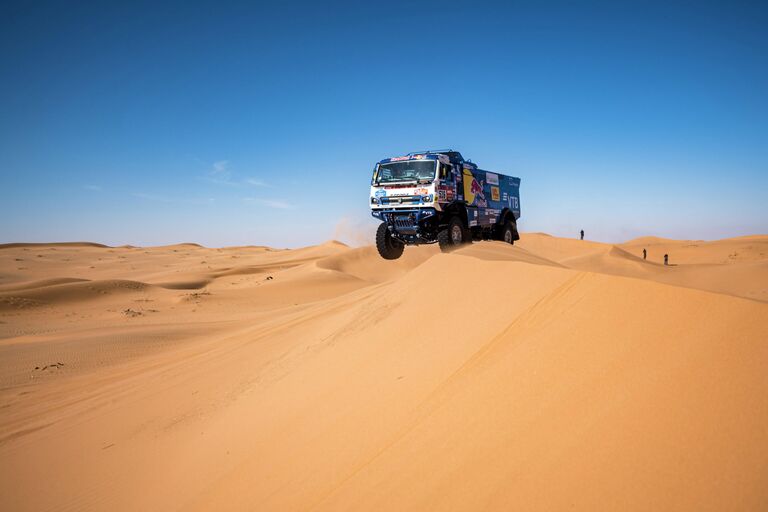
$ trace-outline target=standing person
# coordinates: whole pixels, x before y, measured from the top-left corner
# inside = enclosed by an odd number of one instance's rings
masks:
[[[580,232],[580,239],[583,240],[584,238],[584,232],[583,228]]]
[[[643,250],[643,259],[646,260],[647,254],[647,252],[645,248]]]
[[[664,257],[664,264],[665,266],[668,265],[668,254],[665,254]]]

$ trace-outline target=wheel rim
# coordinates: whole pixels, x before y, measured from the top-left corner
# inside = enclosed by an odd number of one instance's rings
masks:
[[[511,243],[512,241],[512,234],[511,230],[506,229],[504,235],[504,241],[507,243]]]
[[[462,231],[461,226],[455,225],[451,228],[451,239],[453,243],[457,245],[461,243],[462,241]]]

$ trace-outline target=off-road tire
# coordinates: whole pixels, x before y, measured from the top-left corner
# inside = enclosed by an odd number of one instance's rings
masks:
[[[469,230],[465,229],[461,220],[458,216],[454,216],[450,220],[447,227],[439,232],[437,237],[439,246],[443,252],[449,252],[470,241],[470,234]]]
[[[378,251],[382,258],[389,260],[394,260],[399,258],[402,254],[404,250],[404,244],[401,242],[393,238],[386,223],[382,222],[377,230],[376,237],[376,246]]]
[[[508,220],[504,225],[501,231],[501,241],[514,245],[516,229],[514,223]]]

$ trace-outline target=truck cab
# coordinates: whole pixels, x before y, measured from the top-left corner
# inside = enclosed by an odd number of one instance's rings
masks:
[[[375,165],[371,182],[370,203],[372,215],[381,221],[376,234],[377,249],[384,259],[398,259],[407,245],[438,243],[443,251],[448,251],[474,240],[501,240],[511,243],[518,239],[517,220],[520,216],[519,191],[520,179],[479,169],[477,165],[464,159],[457,150],[425,150],[382,160]]]

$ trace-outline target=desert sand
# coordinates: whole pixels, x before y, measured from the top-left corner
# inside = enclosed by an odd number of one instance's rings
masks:
[[[192,244],[157,247],[107,247],[91,243],[0,245],[0,508],[4,510],[260,510],[768,510],[768,235],[707,242],[644,238],[617,245],[565,239],[532,232],[513,246],[484,241],[444,255],[433,246],[408,248],[400,261],[382,261],[372,247],[351,248],[337,242],[292,250],[251,247],[207,248]]]

